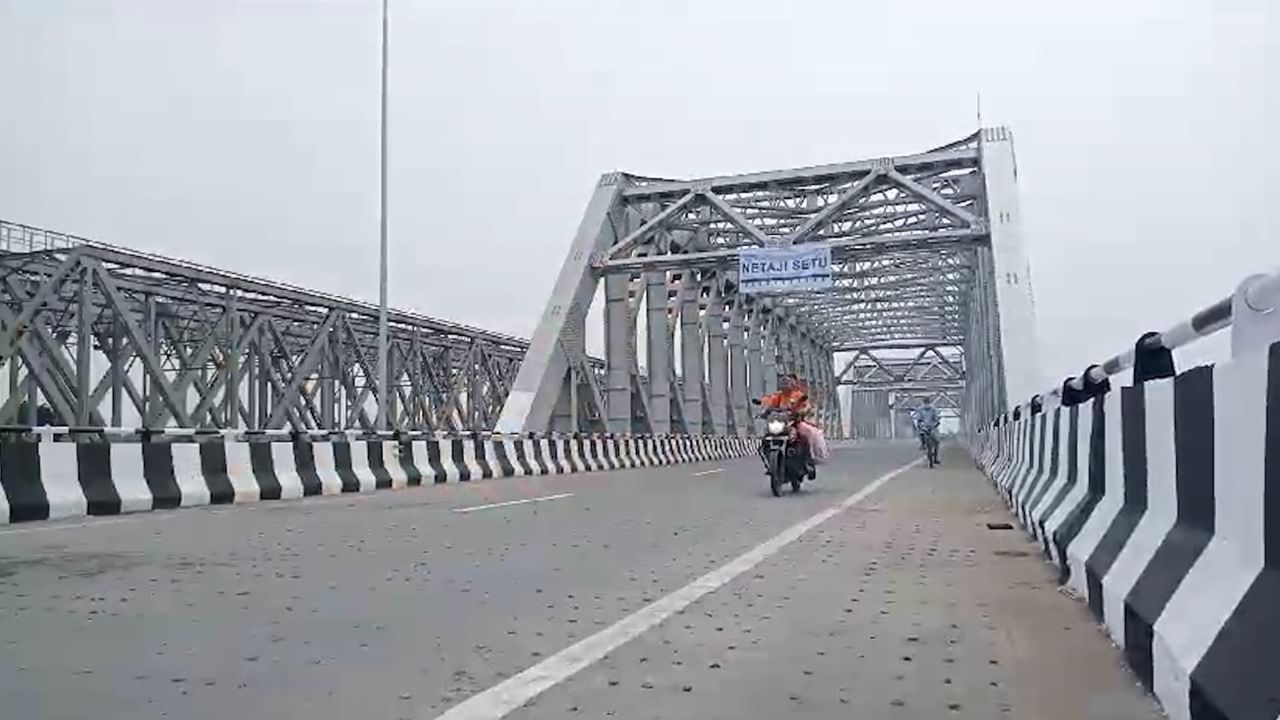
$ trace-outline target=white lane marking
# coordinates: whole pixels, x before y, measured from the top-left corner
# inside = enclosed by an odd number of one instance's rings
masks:
[[[725,468],[719,468],[715,469],[693,473],[693,476],[697,477],[702,476],[719,473],[725,472]]]
[[[517,500],[508,501],[475,506],[452,509],[456,513],[468,513],[476,511],[510,506],[530,503],[541,502],[571,497],[574,493],[562,493],[553,495]]]
[[[610,652],[647,631],[699,599],[753,568],[825,521],[856,505],[896,476],[921,463],[924,459],[918,459],[877,478],[862,489],[842,501],[794,525],[717,569],[626,617],[615,624],[569,647],[514,676],[471,697],[438,716],[435,720],[499,720],[520,707],[533,698],[596,662]]]

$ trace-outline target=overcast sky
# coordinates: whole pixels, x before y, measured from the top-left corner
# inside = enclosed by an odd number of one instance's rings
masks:
[[[789,167],[920,151],[972,133],[979,90],[985,125],[1008,124],[1015,136],[1046,377],[1059,377],[1122,349],[1144,330],[1164,328],[1230,291],[1244,275],[1280,264],[1279,230],[1280,4],[1264,2],[837,2],[583,2],[392,0],[391,163],[392,304],[518,335],[530,335],[597,176],[611,169],[674,177]],[[359,297],[377,298],[378,0],[0,0],[0,217]]]

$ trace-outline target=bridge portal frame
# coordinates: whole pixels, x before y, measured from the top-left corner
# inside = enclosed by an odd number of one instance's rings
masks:
[[[878,346],[912,344],[944,349],[964,365],[946,398],[965,417],[981,423],[1003,409],[1008,397],[1032,391],[1039,374],[1028,262],[1022,241],[1011,133],[1003,128],[990,128],[926,153],[810,167],[685,181],[652,178],[616,172],[602,176],[584,214],[497,426],[502,431],[583,431],[753,434],[747,400],[773,388],[780,373],[797,372],[809,381],[820,419],[838,436],[842,431],[835,356],[871,352]],[[826,244],[835,263],[835,288],[817,293],[763,296],[737,292],[736,261],[742,248],[800,244]],[[606,372],[601,383],[582,371],[588,310],[603,285]],[[902,389],[916,396],[932,388],[911,377]]]

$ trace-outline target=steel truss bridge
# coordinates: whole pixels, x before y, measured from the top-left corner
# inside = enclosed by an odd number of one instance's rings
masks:
[[[1012,136],[995,127],[920,154],[685,181],[618,173],[604,174],[590,200],[534,336],[529,341],[399,310],[390,312],[388,418],[395,430],[689,434],[753,434],[750,400],[774,389],[782,372],[805,377],[822,421],[840,434],[840,387],[852,388],[855,408],[905,407],[927,394],[968,422],[990,420],[1009,403],[1038,391],[1029,268],[1021,237]],[[376,305],[30,227],[0,221],[0,361],[8,368],[0,424],[248,430],[372,430],[382,389],[376,384]],[[823,243],[833,252],[834,286],[818,293],[764,295],[739,293],[736,260],[742,248]],[[587,313],[595,300],[604,303],[604,358],[591,357],[586,346]]]
[[[622,432],[746,434],[755,430],[748,400],[775,389],[779,374],[794,371],[806,379],[829,428],[840,428],[840,385],[896,400],[899,408],[929,394],[970,422],[993,418],[1013,398],[1031,397],[1038,380],[1030,273],[1021,237],[1012,136],[1005,128],[992,128],[924,153],[796,169],[689,180],[666,180],[621,173],[603,175],[589,204],[500,420],[500,429]],[[832,252],[835,285],[827,291],[761,296],[739,292],[736,260],[742,248],[825,244]],[[587,311],[603,289],[606,369],[603,378],[588,367],[583,343]]]
[[[378,306],[21,225],[0,221],[0,358],[8,368],[7,392],[0,410],[0,424],[14,425],[50,424],[83,427],[113,427],[319,430],[372,429],[379,392],[375,375]],[[389,313],[389,419],[396,429],[459,431],[493,426],[528,345],[524,340],[402,311]]]

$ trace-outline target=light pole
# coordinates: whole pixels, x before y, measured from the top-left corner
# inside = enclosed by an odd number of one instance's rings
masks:
[[[388,228],[387,205],[387,124],[388,52],[388,0],[382,0],[381,75],[380,160],[380,267],[377,384],[377,409],[376,430],[383,431],[388,430],[388,403],[390,392],[388,385]]]

